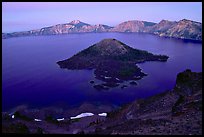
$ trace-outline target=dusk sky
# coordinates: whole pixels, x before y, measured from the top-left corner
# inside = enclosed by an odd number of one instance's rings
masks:
[[[60,3],[54,2],[2,2],[2,32],[7,32],[24,31],[60,24],[71,22],[73,20],[77,20],[94,25],[95,24],[103,24],[111,26],[114,26],[125,21],[132,20],[138,20],[149,21],[157,23],[163,19],[174,21],[178,21],[185,18],[191,20],[195,21],[202,22],[202,3],[200,2],[152,2],[104,2],[58,2]]]

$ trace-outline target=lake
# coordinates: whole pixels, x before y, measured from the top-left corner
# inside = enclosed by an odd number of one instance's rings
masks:
[[[196,72],[202,72],[202,43],[197,43],[195,42],[170,38],[159,37],[155,35],[135,33],[85,33],[83,34],[71,34],[63,35],[41,36],[20,37],[7,39],[2,39],[2,107],[3,111],[7,111],[19,105],[26,105],[30,108],[40,108],[49,106],[72,107],[78,106],[85,102],[99,105],[102,104],[117,106],[133,101],[140,98],[145,98],[165,91],[173,88],[175,84],[177,74],[188,68]],[[156,54],[164,54],[169,56],[168,62],[148,62],[137,64],[143,71],[149,75],[137,81],[138,85],[134,86],[129,86],[123,89],[119,87],[113,88],[109,90],[97,91],[89,81],[93,80],[97,82],[102,82],[94,78],[93,70],[73,70],[61,69],[56,63],[57,61],[69,58],[80,51],[98,42],[105,38],[114,38],[134,48],[141,49]]]

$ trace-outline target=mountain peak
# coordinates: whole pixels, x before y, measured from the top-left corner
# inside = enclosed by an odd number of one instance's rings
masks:
[[[69,23],[73,24],[77,24],[81,22],[80,20],[74,20]]]
[[[187,19],[183,19],[179,21],[187,22],[192,21]]]
[[[103,26],[103,24],[97,24],[94,26],[99,26],[97,27],[102,26]]]
[[[192,25],[193,23],[193,25],[202,26],[202,23],[200,22],[195,21],[186,19],[183,19],[181,20],[177,23],[182,24],[188,24]],[[201,30],[201,29],[200,28],[200,30]]]
[[[125,44],[115,39],[107,38],[109,39],[104,39],[94,45],[100,50],[98,51],[100,51],[102,55],[116,55],[123,54],[127,53],[127,49],[125,48]]]
[[[164,19],[160,21],[159,24],[162,24],[172,22],[168,20],[164,20]]]

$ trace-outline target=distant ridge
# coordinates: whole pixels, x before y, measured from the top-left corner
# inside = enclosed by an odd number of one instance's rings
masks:
[[[91,25],[87,23],[82,22],[79,20],[74,20],[68,23],[64,24],[59,24],[52,26],[34,30],[20,32],[6,33],[2,33],[2,37],[3,39],[7,38],[23,36],[28,36],[49,35],[67,34],[72,33],[85,33],[89,32],[89,33],[93,32],[97,33],[104,32],[134,32],[134,33],[138,32],[154,34],[160,36],[166,37],[170,37],[182,39],[194,40],[198,41],[202,41],[202,23],[197,22],[185,19],[183,19],[179,21],[173,21],[163,20],[158,23],[149,22],[145,21],[132,20],[123,22],[113,27],[106,25],[103,24]]]

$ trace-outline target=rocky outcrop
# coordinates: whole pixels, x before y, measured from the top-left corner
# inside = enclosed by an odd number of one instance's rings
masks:
[[[113,28],[114,27],[106,26],[108,25],[98,24],[96,25],[94,25],[93,28],[94,28],[93,32],[108,32],[109,30]]]
[[[117,32],[139,32],[155,34],[160,36],[178,38],[182,39],[186,39],[193,40],[202,41],[202,24],[198,22],[197,22],[184,19],[177,22],[175,21],[161,20],[158,24],[150,22],[140,21],[129,21],[122,23],[111,29],[108,31]]]
[[[99,125],[95,133],[100,134],[125,134],[148,135],[183,135],[202,135],[202,73],[191,72],[190,70],[187,70],[178,74],[175,87],[171,90],[151,97],[146,99],[142,99],[135,101],[120,108],[115,111],[108,113],[108,117],[105,122]]]
[[[152,26],[146,28],[144,31],[145,32],[149,33],[160,34],[161,32],[165,32],[173,26],[176,22],[174,22],[166,20],[163,20],[159,22],[159,23]]]
[[[148,61],[167,61],[168,57],[169,56],[161,55],[153,55],[153,54],[146,51],[135,49],[134,49],[119,41],[115,39],[105,39],[87,48],[68,59],[56,62],[61,68],[74,69],[95,69],[94,72],[96,78],[105,82],[107,82],[99,85],[97,83],[93,86],[98,90],[103,89],[110,89],[108,88],[119,86],[119,84],[117,84],[127,80],[136,80],[140,79],[147,74],[144,73],[140,71],[142,70],[134,64],[137,63]],[[131,82],[134,83],[136,82]]]
[[[127,21],[120,24],[109,30],[111,32],[144,32],[145,28],[148,27],[155,25],[156,23],[141,21],[134,20],[132,21]]]
[[[202,24],[198,22],[197,22],[184,19],[179,21],[178,22],[174,21],[163,20],[158,23],[149,22],[145,21],[140,21],[136,20],[128,21],[122,23],[114,27],[111,27],[106,25],[100,24],[96,25],[92,25],[82,22],[78,20],[71,21],[70,23],[62,24],[60,24],[35,30],[21,32],[7,33],[2,33],[2,38],[6,38],[24,36],[46,35],[51,35],[64,34],[75,33],[96,32],[123,32],[148,33],[166,37],[170,37],[184,39],[194,40],[198,41],[202,41]]]
[[[151,32],[160,36],[171,37],[184,39],[195,40],[202,41],[202,24],[198,22],[191,21],[189,20],[184,19],[177,22],[166,22],[166,25],[161,24],[162,22],[159,23],[157,27],[162,28],[160,29],[152,29]]]
[[[63,24],[59,24],[52,26],[43,28],[36,30],[26,31],[22,32],[6,33],[8,34],[2,33],[2,38],[16,37],[23,36],[27,36],[44,35],[51,35],[64,34],[75,33],[92,32],[107,32],[107,30],[112,28],[114,28],[109,26],[101,24],[96,25],[92,25],[82,22],[78,20],[74,20],[69,23]]]

